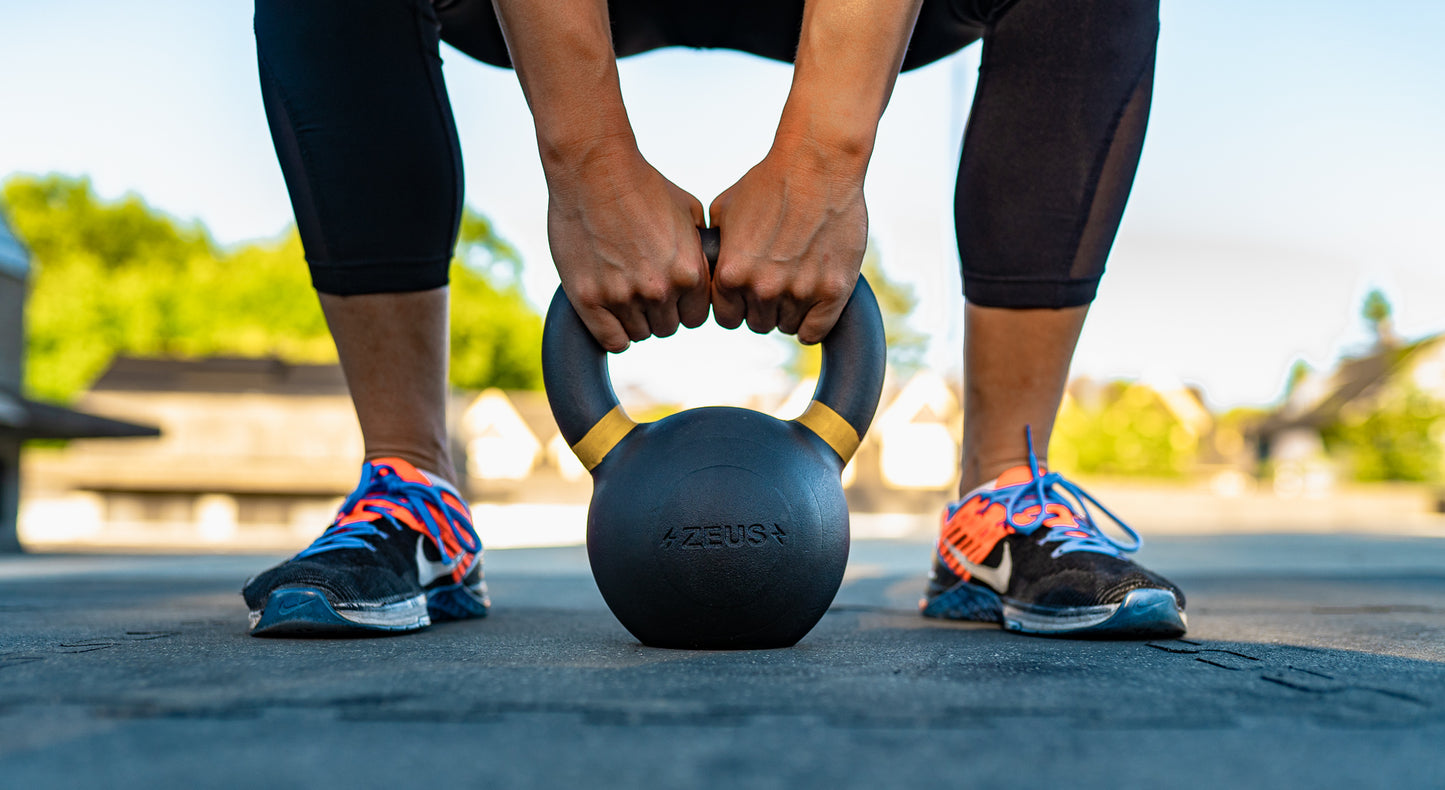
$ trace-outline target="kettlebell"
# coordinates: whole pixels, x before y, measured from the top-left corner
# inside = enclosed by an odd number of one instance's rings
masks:
[[[598,589],[620,623],[645,646],[687,649],[755,649],[793,646],[817,624],[839,590],[849,552],[849,516],[839,475],[871,423],[880,396],[885,366],[884,330],[876,298],[861,274],[841,317],[822,344],[822,370],[812,401],[801,416],[787,421],[740,407],[706,407],[687,410],[654,422],[637,424],[624,412],[610,383],[606,353],[590,334],[560,287],[550,305],[543,334],[544,381],[548,400],[563,437],[595,481],[587,519],[587,553]],[[700,229],[705,254],[714,267],[720,242],[716,229]]]

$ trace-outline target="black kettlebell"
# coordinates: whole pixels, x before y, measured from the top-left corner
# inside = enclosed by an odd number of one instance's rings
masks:
[[[810,405],[799,418],[786,422],[748,409],[721,407],[694,408],[651,423],[636,424],[624,413],[610,383],[606,356],[559,287],[548,311],[543,340],[544,381],[549,402],[563,436],[595,479],[587,530],[588,553],[597,586],[614,615],[643,644],[655,647],[697,649],[783,648],[795,644],[821,619],[841,584],[849,549],[849,517],[839,475],[873,419],[886,369],[884,334],[877,301],[861,275],[840,319],[823,342],[822,374]],[[716,229],[701,229],[704,251],[715,266],[719,242]]]

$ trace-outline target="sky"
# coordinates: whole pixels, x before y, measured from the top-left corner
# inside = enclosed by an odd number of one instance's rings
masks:
[[[1366,292],[1380,287],[1394,304],[1397,329],[1408,338],[1445,330],[1445,64],[1445,4],[1434,0],[1386,0],[1368,5],[1294,0],[1165,0],[1153,108],[1140,171],[1106,275],[1075,357],[1075,375],[1195,384],[1215,408],[1276,402],[1295,359],[1323,369],[1369,343],[1358,309]],[[173,216],[200,219],[226,245],[277,235],[291,222],[290,207],[262,114],[247,1],[74,0],[65,4],[0,3],[0,179],[14,172],[87,174],[107,198],[134,191]],[[952,230],[952,190],[957,153],[978,63],[978,46],[901,78],[882,122],[867,184],[872,234],[889,277],[913,286],[920,302],[911,323],[931,336],[928,363],[955,374],[960,365],[962,300]],[[705,204],[765,155],[788,88],[789,66],[731,52],[670,49],[622,61],[623,94],[644,156]],[[467,197],[524,256],[527,296],[544,306],[556,286],[545,234],[546,195],[530,120],[514,75],[444,48],[444,70],[464,149]],[[684,403],[729,402],[753,389],[781,386],[782,342],[711,327],[642,343],[612,360],[615,381]]]

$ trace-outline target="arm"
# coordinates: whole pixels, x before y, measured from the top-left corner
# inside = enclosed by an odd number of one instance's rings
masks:
[[[621,351],[632,340],[672,334],[680,323],[692,327],[706,320],[710,301],[708,271],[695,228],[704,223],[701,203],[663,177],[641,157],[622,101],[605,0],[494,0],[518,77],[534,117],[540,154],[549,189],[548,238],[565,292],[594,337],[609,351]]]
[[[792,85],[772,148],[764,159],[711,205],[711,219],[722,231],[722,249],[713,284],[713,306],[718,323],[733,328],[745,321],[753,331],[765,332],[777,327],[807,343],[820,342],[836,321],[854,286],[867,242],[867,212],[862,188],[878,125],[896,80],[920,5],[920,0],[807,0]]]

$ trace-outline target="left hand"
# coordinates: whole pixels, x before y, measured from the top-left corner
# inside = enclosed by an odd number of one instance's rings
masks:
[[[714,316],[723,327],[736,328],[745,321],[752,331],[765,334],[776,328],[806,344],[821,342],[838,319],[855,286],[867,243],[868,217],[863,191],[866,158],[860,167],[853,158],[829,150],[812,139],[779,139],[765,158],[711,203],[710,220],[721,232],[721,248],[711,287]]]

